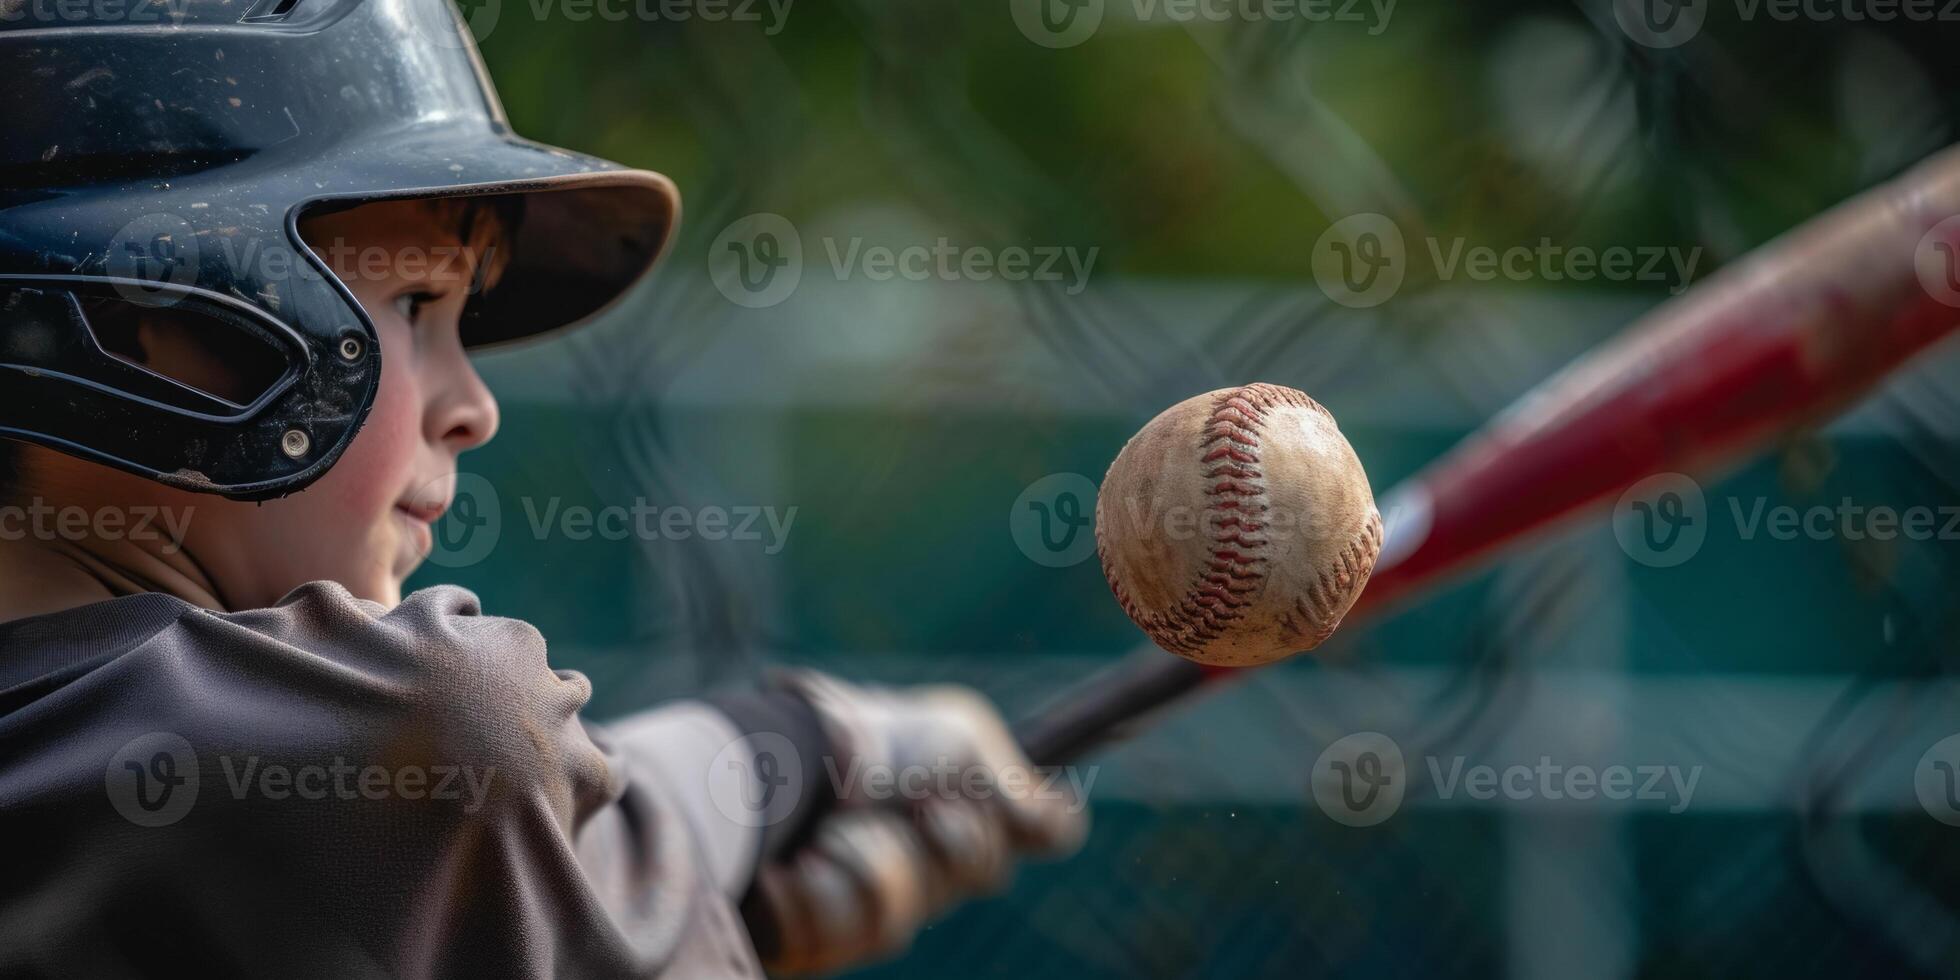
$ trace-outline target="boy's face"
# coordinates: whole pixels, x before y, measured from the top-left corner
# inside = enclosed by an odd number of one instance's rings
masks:
[[[459,336],[459,320],[486,241],[460,242],[458,219],[417,202],[386,202],[310,219],[302,225],[307,242],[334,270],[375,322],[384,367],[376,400],[363,428],[334,467],[304,492],[260,505],[200,498],[185,543],[233,609],[270,605],[290,590],[314,579],[338,581],[357,596],[391,605],[399,600],[402,583],[431,550],[433,525],[452,501],[458,455],[490,440],[499,425],[498,406],[467,357]]]

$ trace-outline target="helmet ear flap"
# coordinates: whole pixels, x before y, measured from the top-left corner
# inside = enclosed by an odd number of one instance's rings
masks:
[[[303,345],[234,308],[194,295],[139,300],[85,281],[62,284],[66,288],[39,288],[0,282],[0,307],[13,322],[0,339],[0,366],[25,373],[29,379],[46,379],[117,395],[166,412],[211,419],[243,418],[289,385],[307,363]]]
[[[173,486],[250,500],[282,495],[295,478],[322,471],[339,455],[372,394],[373,367],[364,362],[333,366],[331,381],[362,402],[336,415],[320,397],[323,371],[303,339],[288,326],[245,303],[199,289],[78,276],[0,276],[0,434],[148,477]],[[319,451],[282,455],[283,465],[268,466],[261,456],[297,430]],[[295,425],[292,404],[322,405],[310,420]]]

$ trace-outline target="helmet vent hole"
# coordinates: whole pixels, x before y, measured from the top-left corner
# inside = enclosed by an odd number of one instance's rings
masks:
[[[281,380],[288,368],[286,355],[258,331],[217,316],[173,306],[153,306],[105,296],[83,297],[81,310],[98,346],[113,357],[200,393],[243,407],[255,403]]]
[[[280,21],[286,19],[298,5],[299,0],[258,0],[239,21],[243,23],[260,23]]]

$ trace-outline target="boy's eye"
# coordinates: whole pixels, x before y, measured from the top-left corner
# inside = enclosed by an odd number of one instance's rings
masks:
[[[418,291],[401,294],[395,298],[394,303],[396,310],[407,321],[412,324],[416,322],[425,306],[438,298],[432,293]]]

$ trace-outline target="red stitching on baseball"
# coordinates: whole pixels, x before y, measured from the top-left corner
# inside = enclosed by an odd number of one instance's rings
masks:
[[[1379,514],[1371,509],[1368,520],[1358,535],[1339,552],[1339,568],[1324,569],[1308,587],[1305,596],[1295,598],[1295,608],[1313,630],[1305,629],[1295,622],[1290,611],[1280,622],[1290,635],[1305,637],[1311,646],[1322,642],[1338,628],[1341,620],[1337,608],[1341,598],[1350,594],[1354,585],[1362,578],[1371,574],[1382,542],[1383,529]],[[1314,601],[1309,607],[1308,598]]]
[[[1258,467],[1259,429],[1276,401],[1292,403],[1265,385],[1251,385],[1223,393],[1216,401],[1205,426],[1199,461],[1207,479],[1215,481],[1207,492],[1215,509],[1226,514],[1210,518],[1208,529],[1213,541],[1206,570],[1173,608],[1159,615],[1139,617],[1129,596],[1112,574],[1108,576],[1113,592],[1130,618],[1148,623],[1147,630],[1160,645],[1177,652],[1196,652],[1207,642],[1218,638],[1252,601],[1245,594],[1257,590],[1265,576],[1262,566],[1268,540],[1255,534],[1265,526],[1254,516],[1267,511],[1262,471]]]
[[[1310,409],[1331,420],[1331,414],[1315,400],[1296,390],[1260,383],[1220,392],[1204,425],[1199,460],[1208,481],[1210,556],[1192,586],[1167,610],[1144,614],[1116,576],[1103,543],[1097,548],[1112,592],[1127,616],[1139,623],[1158,644],[1173,652],[1196,654],[1208,643],[1221,637],[1252,603],[1247,594],[1259,589],[1265,578],[1269,539],[1260,534],[1269,508],[1259,454],[1261,429],[1274,409],[1282,406]],[[1290,610],[1281,619],[1280,627],[1293,635],[1315,635],[1305,646],[1316,645],[1339,625],[1331,610],[1359,575],[1371,570],[1381,539],[1379,516],[1371,514],[1368,526],[1340,553],[1340,569],[1325,569],[1308,588],[1317,609],[1296,598],[1297,612],[1307,620],[1304,629]]]

